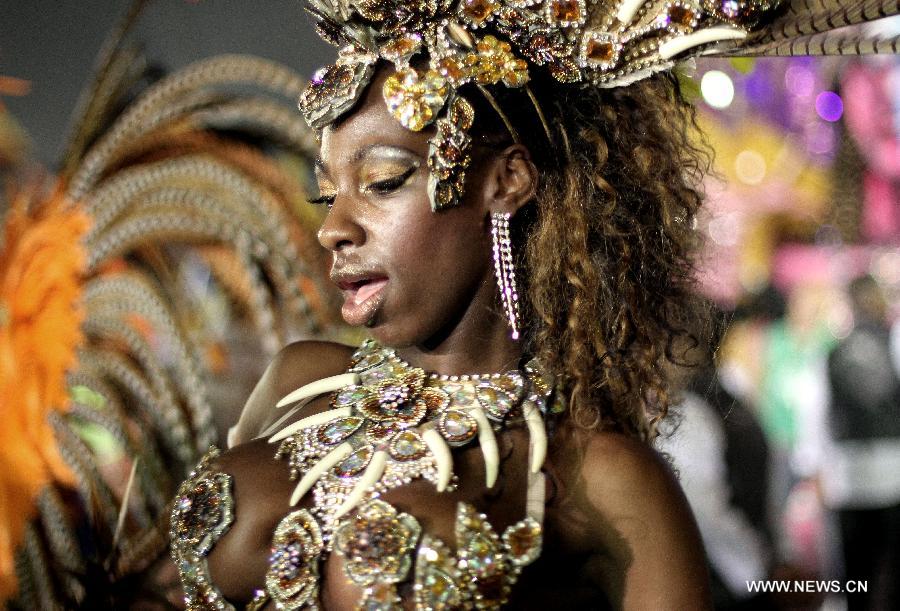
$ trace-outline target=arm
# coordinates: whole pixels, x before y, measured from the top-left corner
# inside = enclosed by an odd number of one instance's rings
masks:
[[[603,553],[603,561],[598,563],[594,577],[601,585],[614,605],[623,609],[674,609],[711,609],[711,604],[706,563],[698,529],[687,503],[671,471],[658,454],[644,443],[615,433],[594,433],[586,444],[579,492],[590,526],[589,532],[593,545]]]

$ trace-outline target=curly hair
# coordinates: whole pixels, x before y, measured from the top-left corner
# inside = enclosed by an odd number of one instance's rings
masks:
[[[524,304],[526,349],[555,374],[569,404],[569,416],[579,427],[617,431],[647,440],[655,436],[655,426],[668,410],[669,390],[664,361],[673,361],[672,347],[676,340],[688,334],[681,322],[699,314],[693,293],[693,257],[697,241],[694,218],[703,200],[700,183],[712,160],[698,137],[693,107],[683,99],[675,75],[664,73],[625,87],[612,89],[582,88],[534,78],[529,88],[543,114],[543,120],[523,93],[496,91],[499,104],[533,156],[540,175],[534,206],[527,206],[513,220],[514,242],[524,245],[517,260]],[[497,115],[483,96],[476,104],[475,134],[485,142],[498,135]]]

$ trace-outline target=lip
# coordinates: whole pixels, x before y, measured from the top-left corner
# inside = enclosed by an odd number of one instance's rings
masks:
[[[385,289],[389,281],[387,274],[378,270],[353,267],[333,268],[331,275],[331,279],[341,290],[344,296],[344,302],[341,309],[343,319],[351,326],[359,326],[368,323],[373,317],[384,302],[386,295]]]

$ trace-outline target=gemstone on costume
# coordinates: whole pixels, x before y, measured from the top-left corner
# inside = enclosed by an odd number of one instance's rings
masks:
[[[206,557],[221,537],[230,527],[234,519],[234,502],[231,492],[232,477],[228,474],[212,472],[210,462],[220,454],[216,448],[211,448],[185,482],[180,485],[170,517],[170,529],[171,553],[180,574],[184,588],[185,602],[189,605],[206,605],[210,608],[222,608],[224,598],[211,582]]]
[[[456,146],[453,143],[445,141],[438,147],[438,153],[446,163],[453,164],[459,163],[464,157],[463,152]]]
[[[366,440],[370,443],[377,447],[386,442],[392,436],[401,430],[400,426],[394,422],[384,422],[380,423],[370,422],[366,428]]]
[[[420,585],[423,595],[428,602],[425,607],[429,609],[457,609],[461,603],[461,595],[452,577],[447,573],[437,568],[430,567],[425,569]]]
[[[421,533],[421,528],[415,518],[405,513],[398,513],[394,507],[379,499],[372,499],[361,506],[354,516],[341,520],[334,533],[334,549],[346,560],[344,568],[346,574],[355,584],[368,587],[377,583],[384,584],[397,583],[404,580],[412,564],[412,553]]]
[[[670,22],[680,27],[689,28],[693,22],[695,18],[694,12],[686,7],[679,5],[673,5],[668,12]]]
[[[450,404],[450,399],[446,393],[441,389],[437,387],[426,387],[421,392],[419,401],[423,402],[428,414],[434,414],[446,408]]]
[[[315,129],[319,129],[330,123],[346,111],[354,104],[373,74],[374,64],[370,56],[351,52],[342,53],[338,63],[318,70],[300,97],[299,107],[309,125]]]
[[[365,420],[360,417],[348,417],[323,425],[319,430],[317,436],[318,440],[322,443],[333,445],[345,440],[349,437],[361,427]]]
[[[542,545],[542,528],[533,518],[527,518],[507,528],[502,536],[502,540],[513,563],[519,566],[524,566],[534,561],[539,555]]]
[[[461,445],[473,440],[477,433],[478,425],[474,418],[462,411],[451,409],[442,413],[438,420],[437,428],[440,434],[450,443],[454,445]]]
[[[460,573],[456,565],[456,559],[443,542],[428,535],[424,535],[417,554],[415,570],[415,582],[414,589],[417,607],[421,609],[433,609],[439,611],[461,608],[463,603],[463,594],[461,588]]]
[[[358,372],[362,372],[377,366],[381,364],[384,360],[383,355],[379,352],[371,352],[366,354],[353,364],[350,371]]]
[[[335,467],[335,472],[341,477],[351,477],[359,474],[367,467],[373,455],[373,449],[368,445],[360,448],[352,453]]]
[[[419,434],[413,431],[406,430],[399,433],[391,440],[389,448],[390,455],[397,460],[403,461],[414,460],[424,457],[427,452],[427,447]]]
[[[422,42],[422,37],[418,34],[413,33],[402,35],[389,41],[380,48],[380,55],[385,59],[389,61],[395,62],[407,60],[421,48]]]
[[[463,386],[451,394],[451,399],[453,407],[466,407],[472,404],[475,400],[475,394],[473,389],[468,386]]]
[[[489,381],[485,381],[478,384],[475,389],[477,399],[479,403],[489,417],[496,420],[503,420],[517,403],[514,397],[504,390],[502,390]]]
[[[432,122],[435,116],[444,105],[448,91],[446,79],[434,69],[421,74],[413,68],[405,68],[396,72],[387,78],[383,86],[383,96],[390,112],[404,127],[413,131],[419,131]]]
[[[268,569],[266,576],[266,589],[273,599],[277,608],[288,608],[299,609],[309,602],[315,600],[318,592],[319,558],[324,548],[321,529],[309,510],[302,509],[290,513],[281,520],[274,533]]]
[[[659,26],[668,29],[672,29],[678,31],[689,31],[697,25],[697,12],[680,0],[666,6],[665,10],[661,13],[657,19]]]
[[[508,371],[493,382],[497,387],[511,395],[515,401],[519,401],[524,397],[526,388],[526,382],[524,377],[517,371]]]
[[[336,407],[350,406],[364,399],[368,394],[367,390],[361,386],[348,386],[338,392],[334,399],[333,404]]]
[[[453,83],[458,83],[463,80],[469,75],[463,64],[453,57],[446,57],[437,62],[436,68],[439,73]]]
[[[464,19],[476,27],[482,25],[499,8],[499,4],[492,0],[463,0],[460,6],[460,12]]]
[[[441,182],[436,186],[435,193],[435,199],[439,207],[449,206],[455,200],[455,193],[454,188],[452,185],[445,182]]]
[[[576,25],[582,23],[586,17],[585,12],[584,0],[550,0],[546,7],[547,17],[551,24],[562,26]]]
[[[467,553],[467,568],[472,571],[481,576],[494,572],[497,560],[496,558],[497,550],[495,545],[491,539],[485,535],[480,533],[474,535],[470,541],[466,549]]]
[[[234,520],[233,507],[233,498],[231,494],[232,479],[229,474],[201,472],[182,484],[171,515],[171,539],[177,542],[177,547],[190,549],[191,553],[202,556],[208,553],[218,539],[230,526]]]
[[[449,119],[455,126],[457,130],[467,131],[471,128],[474,121],[474,108],[465,98],[457,97],[451,106],[448,115]]]

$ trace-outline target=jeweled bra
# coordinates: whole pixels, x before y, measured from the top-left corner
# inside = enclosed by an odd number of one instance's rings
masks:
[[[266,432],[278,446],[275,457],[289,460],[292,480],[300,479],[290,501],[293,506],[312,490],[314,507],[294,511],[283,518],[274,533],[265,587],[250,606],[259,607],[271,599],[277,609],[316,608],[320,565],[326,554],[333,551],[343,556],[346,577],[365,591],[358,608],[388,609],[400,606],[397,584],[412,581],[416,609],[500,608],[523,567],[538,557],[541,547],[542,494],[528,502],[526,518],[497,535],[484,516],[467,503],[457,505],[455,550],[423,531],[415,517],[398,511],[379,497],[385,492],[423,477],[440,491],[452,489],[457,479],[453,474],[451,449],[478,441],[485,459],[486,487],[492,487],[500,470],[496,432],[523,421],[530,432],[529,489],[544,490],[539,474],[546,451],[544,416],[562,411],[561,402],[551,401],[553,384],[532,360],[522,370],[484,376],[436,376],[403,362],[394,352],[369,340],[355,353],[348,373],[311,383],[286,396],[278,405],[296,405]],[[211,469],[212,453],[180,488],[172,514],[172,550],[184,584],[189,609],[232,609],[209,579],[205,558],[236,517],[229,475]],[[312,399],[332,392],[331,409],[280,428]]]

